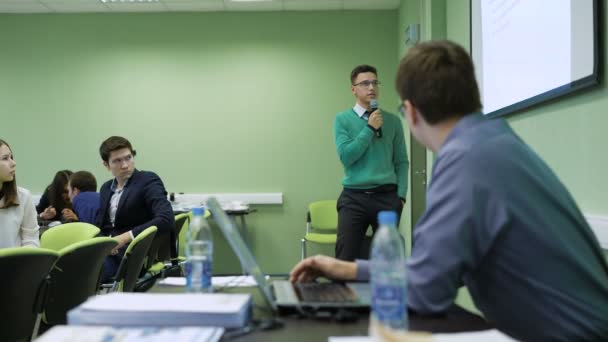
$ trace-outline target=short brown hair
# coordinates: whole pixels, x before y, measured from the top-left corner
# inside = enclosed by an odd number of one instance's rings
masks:
[[[408,100],[416,107],[427,122],[432,125],[453,117],[461,117],[482,109],[481,101],[472,61],[468,53],[458,44],[448,41],[429,41],[420,43],[409,50],[407,54],[401,61],[396,80],[396,89],[403,101]]]
[[[0,190],[2,193],[2,198],[4,198],[4,204],[0,209],[19,205],[18,199],[18,195],[16,181],[16,175],[11,182],[4,182]],[[0,147],[4,145],[8,147],[12,155],[12,150],[7,142],[1,139],[0,140]]]
[[[351,72],[350,78],[351,80],[351,84],[355,85],[354,84],[355,80],[359,74],[364,73],[370,72],[377,76],[377,70],[375,67],[368,65],[357,65]]]
[[[131,143],[126,138],[118,136],[112,136],[103,141],[99,149],[99,153],[103,161],[107,163],[111,152],[125,148],[128,148],[131,152],[133,156],[136,156],[136,151],[132,147]]]
[[[82,192],[97,192],[97,184],[95,176],[91,173],[87,171],[78,171],[71,175],[69,180],[69,184],[71,188],[76,188]]]

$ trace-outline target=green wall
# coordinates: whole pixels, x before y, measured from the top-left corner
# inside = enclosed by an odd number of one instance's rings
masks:
[[[367,63],[376,65],[384,85],[381,102],[384,108],[395,109],[398,102],[392,86],[398,56],[397,11],[334,11],[320,12],[105,14],[0,15],[0,136],[11,144],[18,162],[18,184],[40,194],[58,169],[91,170],[101,183],[111,176],[102,166],[97,151],[102,140],[111,135],[125,135],[138,151],[137,168],[156,171],[164,180],[168,191],[195,193],[228,192],[283,192],[284,205],[260,205],[257,212],[248,217],[253,250],[265,271],[271,273],[287,273],[300,256],[300,239],[303,234],[306,204],[317,199],[338,198],[343,171],[334,148],[332,127],[334,114],[354,104],[349,85],[349,73],[356,64]],[[217,236],[215,269],[221,274],[240,270],[222,238]],[[313,249],[308,252],[333,253],[333,249]]]
[[[407,52],[408,48],[405,44],[405,31],[408,25],[418,23],[420,22],[419,9],[418,4],[420,0],[401,0],[401,4],[398,13],[398,40],[397,44],[398,50],[398,59],[400,60]],[[412,202],[410,188],[411,190],[411,163],[410,165],[410,175],[408,175],[408,189],[406,205],[402,214],[402,218],[400,222],[400,230],[405,239],[406,243],[407,255],[411,254],[411,204]],[[407,123],[405,119],[403,121],[407,148],[408,152],[408,156],[411,156],[410,148],[411,146],[411,137]],[[393,81],[395,78],[393,75]],[[392,91],[396,93],[393,89]]]

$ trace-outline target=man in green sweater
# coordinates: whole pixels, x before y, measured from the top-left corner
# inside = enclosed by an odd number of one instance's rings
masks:
[[[383,111],[377,107],[380,83],[377,78],[377,71],[373,66],[361,65],[354,68],[351,74],[351,90],[356,100],[355,106],[337,115],[334,124],[334,136],[338,154],[346,172],[342,182],[344,188],[337,203],[338,217],[338,235],[335,252],[338,259],[351,261],[355,259],[368,258],[362,250],[362,246],[368,226],[371,225],[375,234],[377,227],[377,212],[385,210],[394,210],[400,215],[405,201],[407,186],[408,161],[402,124],[397,116]]]

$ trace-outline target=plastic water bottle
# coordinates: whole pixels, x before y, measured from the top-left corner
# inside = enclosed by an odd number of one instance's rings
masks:
[[[204,208],[198,207],[192,209],[193,217],[188,228],[186,239],[186,281],[187,291],[196,293],[205,292],[212,292],[211,277],[212,279],[212,266],[213,244],[211,229],[204,217]]]
[[[377,336],[373,328],[373,324],[379,324],[386,328],[396,330],[408,330],[407,303],[407,288],[406,269],[405,248],[401,237],[397,229],[397,214],[392,211],[383,211],[378,214],[379,227],[375,234],[372,243],[370,261],[370,278],[372,293],[372,299],[370,335]]]

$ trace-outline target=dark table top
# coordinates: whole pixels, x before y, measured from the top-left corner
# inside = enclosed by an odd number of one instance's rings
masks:
[[[228,340],[233,341],[286,341],[290,342],[305,341],[326,341],[331,336],[368,336],[369,311],[346,311],[339,314],[335,312],[302,313],[290,312],[283,312],[274,318],[262,298],[257,288],[251,287],[239,287],[237,288],[223,288],[219,291],[226,293],[249,293],[253,295],[254,303],[253,317],[258,326],[254,326],[251,332],[241,335],[237,332]],[[423,331],[439,333],[485,330],[495,328],[479,316],[470,313],[454,304],[445,314],[429,316],[409,312],[409,328],[413,331]],[[175,293],[184,291],[183,287],[155,285],[150,292],[164,292]],[[273,329],[264,330],[262,326],[269,323],[277,320],[282,323],[282,327],[277,327]],[[224,339],[226,341],[232,332],[228,332]]]
[[[354,313],[357,318],[353,321],[342,321],[337,319],[335,314],[320,315],[313,317],[294,314],[281,315],[277,319],[281,321],[284,326],[271,330],[257,329],[250,333],[229,339],[233,341],[288,341],[292,342],[303,341],[326,341],[331,336],[367,336],[369,325],[369,312]],[[472,314],[455,305],[443,315],[433,316],[425,316],[409,313],[409,330],[414,331],[422,331],[440,333],[487,330],[494,327],[478,316]]]

